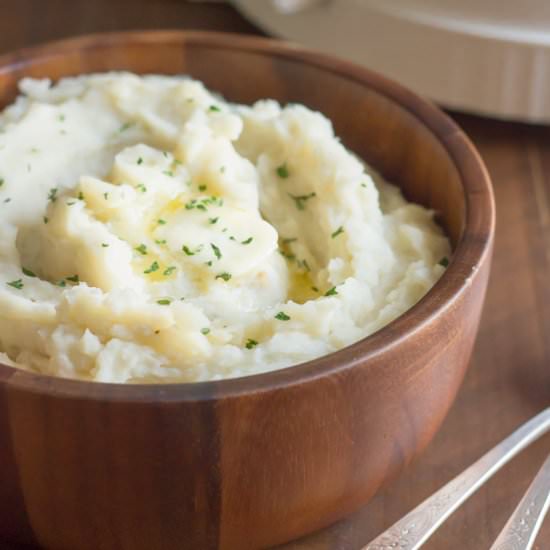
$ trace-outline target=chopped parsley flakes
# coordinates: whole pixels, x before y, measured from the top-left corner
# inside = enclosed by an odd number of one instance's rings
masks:
[[[7,285],[20,290],[21,289],[25,286],[24,285],[22,281],[22,279],[17,279],[19,280],[16,280],[9,282],[6,283]]]
[[[286,321],[290,320],[290,316],[289,316],[282,311],[281,311],[275,315],[275,318],[282,321]]]
[[[141,244],[135,248],[136,251],[143,255],[147,255],[147,247],[144,243]]]
[[[195,255],[196,252],[192,251],[187,245],[183,245],[182,247],[182,251],[188,256],[192,256]]]
[[[119,129],[119,133],[120,131],[121,133],[127,130],[135,124],[132,122],[126,122],[126,123],[122,125]]]
[[[206,335],[210,333],[210,328],[206,327],[204,328],[203,328],[199,331],[204,335]]]
[[[219,279],[220,278],[227,282],[228,281],[232,278],[232,275],[226,272],[216,275],[215,279]]]
[[[447,257],[443,257],[438,263],[440,265],[444,267],[447,267],[449,264],[449,259]]]
[[[286,162],[276,168],[276,172],[279,177],[283,179],[285,179],[289,177],[289,171]]]
[[[207,190],[207,185],[203,184],[202,184],[198,186],[199,191],[203,192]]]
[[[163,273],[164,276],[168,276],[172,274],[176,269],[176,266],[170,266],[166,268]]]
[[[209,107],[209,111],[214,112],[220,112],[220,108],[218,106],[214,105],[210,105]]]
[[[167,223],[166,220],[162,219],[158,219],[157,222],[157,224],[161,225],[165,225]]]
[[[5,179],[4,178],[0,178],[0,187],[2,187],[4,185],[5,181]]]
[[[246,343],[245,346],[247,349],[252,349],[259,344],[258,343],[256,340],[252,339],[249,338]]]
[[[140,165],[144,162],[143,161],[142,157],[139,157],[137,160],[137,164]]]
[[[154,261],[150,266],[148,269],[144,270],[144,274],[149,274],[158,271],[159,267],[159,265],[157,261]]]
[[[336,287],[331,287],[325,294],[326,297],[331,296],[339,294],[338,293],[336,289]]]
[[[341,225],[338,229],[331,234],[331,238],[336,238],[336,237],[344,232],[344,230],[342,226]]]
[[[253,237],[252,236],[247,239],[242,241],[241,240],[241,244],[246,245],[250,244],[253,240]]]
[[[210,244],[210,245],[217,259],[219,260],[222,258],[222,254],[219,248],[215,244],[211,243]]]
[[[162,305],[170,305],[170,304],[172,300],[170,299],[159,299],[161,300],[157,300],[157,304]]]
[[[209,218],[208,220],[210,225],[211,223],[212,225],[217,223],[219,219],[219,217],[214,217],[216,218]]]
[[[79,278],[78,274],[75,274],[75,275],[67,277],[66,276],[66,280],[71,281],[69,282],[79,283]]]
[[[23,274],[29,277],[36,277],[36,274],[30,270],[24,267],[22,267],[22,270]]]
[[[299,195],[299,196],[288,193],[289,196],[294,200],[296,208],[299,210],[305,210],[305,205],[308,200],[312,198],[316,197],[316,193],[312,191],[312,193],[305,195]]]
[[[53,203],[54,202],[58,199],[57,198],[58,188],[51,188],[48,195],[48,200]]]
[[[147,190],[146,186],[142,183],[140,183],[137,185],[137,189],[143,193],[145,193]]]

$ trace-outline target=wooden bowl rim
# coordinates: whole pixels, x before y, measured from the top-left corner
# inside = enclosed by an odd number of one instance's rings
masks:
[[[375,333],[349,346],[325,356],[283,369],[224,380],[189,383],[163,384],[118,384],[66,379],[32,372],[0,364],[0,383],[8,383],[10,387],[45,395],[82,400],[153,403],[158,402],[187,402],[216,400],[254,393],[270,391],[310,382],[328,375],[334,375],[385,354],[441,317],[467,292],[480,267],[490,259],[495,223],[495,207],[490,178],[479,153],[461,129],[431,101],[421,98],[399,84],[367,68],[291,43],[274,39],[224,32],[172,30],[150,30],[98,33],[64,39],[20,50],[0,56],[0,75],[30,66],[36,61],[51,57],[62,57],[78,51],[142,44],[188,46],[206,46],[262,54],[310,65],[349,79],[385,97],[412,115],[430,131],[447,152],[461,179],[466,201],[466,216],[464,232],[456,247],[446,272],[422,299],[410,309]]]

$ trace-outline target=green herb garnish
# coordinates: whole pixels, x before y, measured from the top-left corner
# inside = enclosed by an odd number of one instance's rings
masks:
[[[275,318],[282,321],[286,321],[290,320],[290,316],[289,316],[282,311],[281,311],[275,315]]]
[[[154,261],[150,266],[149,268],[144,271],[144,274],[149,274],[155,272],[159,269],[159,265],[157,261]]]
[[[166,239],[161,239],[163,240],[155,240],[155,243],[158,245],[163,245],[167,243]]]
[[[119,129],[119,132],[123,132],[127,130],[135,124],[132,122],[126,122],[126,123],[122,125]]]
[[[36,277],[36,274],[30,270],[24,267],[22,267],[22,273],[29,277]]]
[[[336,238],[336,237],[344,232],[344,230],[342,226],[341,225],[338,229],[331,234],[331,238]]]
[[[192,256],[195,255],[196,252],[192,251],[187,245],[183,245],[182,247],[182,251],[188,256]]]
[[[443,257],[438,263],[440,265],[444,267],[447,267],[449,264],[449,259],[447,257]]]
[[[297,196],[289,193],[288,194],[295,202],[296,208],[299,210],[305,210],[305,205],[308,200],[314,197],[316,197],[316,192],[309,193],[311,194]]]
[[[214,105],[210,105],[209,110],[209,111],[214,112],[220,112],[220,108],[218,106]]]
[[[174,173],[173,172],[169,170],[165,170],[164,172],[163,170],[163,174],[164,174],[170,177],[174,177]]]
[[[247,349],[252,349],[259,344],[258,343],[256,340],[252,339],[249,338],[246,343],[245,346]]]
[[[105,247],[109,247],[109,244],[105,243],[102,243],[101,246],[105,248]]]
[[[79,278],[78,274],[75,274],[75,275],[68,277],[64,278],[68,281],[76,283],[79,283]]]
[[[210,244],[210,245],[217,259],[219,260],[222,258],[222,254],[220,250],[215,244],[211,243]]]
[[[48,195],[48,200],[53,203],[54,202],[58,199],[57,198],[58,188],[51,188]]]
[[[199,331],[204,335],[206,335],[210,333],[210,328],[206,327],[204,328],[203,328]]]
[[[161,225],[165,225],[167,223],[166,220],[162,219],[158,219],[157,222],[157,224]]]
[[[22,289],[24,286],[22,279],[18,279],[10,282],[7,282],[7,285],[17,289]]]
[[[241,244],[246,245],[250,244],[253,240],[253,237],[252,236],[247,239],[242,241],[241,240]]]
[[[327,296],[331,296],[339,294],[338,293],[336,289],[336,287],[332,287],[323,295]]]
[[[144,162],[143,161],[142,157],[139,157],[137,160],[137,164],[140,165]]]
[[[276,172],[279,177],[283,179],[285,179],[289,177],[289,171],[286,162],[276,168]]]
[[[222,279],[227,282],[228,281],[232,278],[232,275],[226,272],[216,275],[215,279],[221,278]]]
[[[166,268],[163,273],[164,276],[168,276],[172,274],[176,269],[176,266],[170,266]]]
[[[45,216],[44,215],[43,220],[44,224],[47,224],[49,222],[49,218]]]
[[[210,224],[216,224],[218,222],[219,218],[220,217],[216,217],[214,218],[209,218],[209,220],[208,220]]]
[[[0,187],[2,187],[4,185],[5,181],[5,179],[4,178],[0,178]]]
[[[172,300],[170,299],[159,299],[161,300],[157,300],[157,304],[162,305],[170,305],[170,304]]]
[[[199,191],[203,192],[207,190],[207,185],[203,184],[202,184],[198,186]]]
[[[135,248],[136,251],[143,255],[147,255],[147,247],[144,243],[141,244]]]
[[[83,191],[80,191],[77,198],[82,201],[84,200],[84,196],[82,192]]]
[[[147,190],[146,186],[142,183],[139,183],[137,186],[138,190],[139,190],[143,193],[145,193]]]

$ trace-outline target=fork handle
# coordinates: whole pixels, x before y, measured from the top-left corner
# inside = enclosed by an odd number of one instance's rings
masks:
[[[505,464],[531,443],[550,430],[550,408],[549,407],[527,422],[464,471],[427,499],[366,546],[361,550],[417,550],[450,515],[471,495]]]
[[[546,460],[524,496],[508,521],[490,550],[530,550],[533,544],[547,512],[550,506],[550,455]]]

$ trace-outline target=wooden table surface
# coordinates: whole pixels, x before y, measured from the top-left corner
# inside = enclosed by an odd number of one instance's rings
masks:
[[[495,121],[452,114],[479,148],[493,179],[497,206],[496,246],[491,279],[483,318],[471,366],[458,398],[440,432],[420,459],[358,513],[323,531],[280,548],[288,550],[339,550],[358,549],[475,460],[527,419],[550,404],[550,197],[550,129]],[[156,28],[194,28],[254,33],[260,32],[229,6],[218,4],[195,4],[179,0],[0,0],[0,53],[42,41],[97,31]],[[466,550],[488,549],[550,450],[550,438],[546,437],[525,451],[484,487],[433,536],[425,549]],[[550,516],[539,534],[535,548],[550,549]],[[2,550],[16,550],[12,545],[0,545]]]

